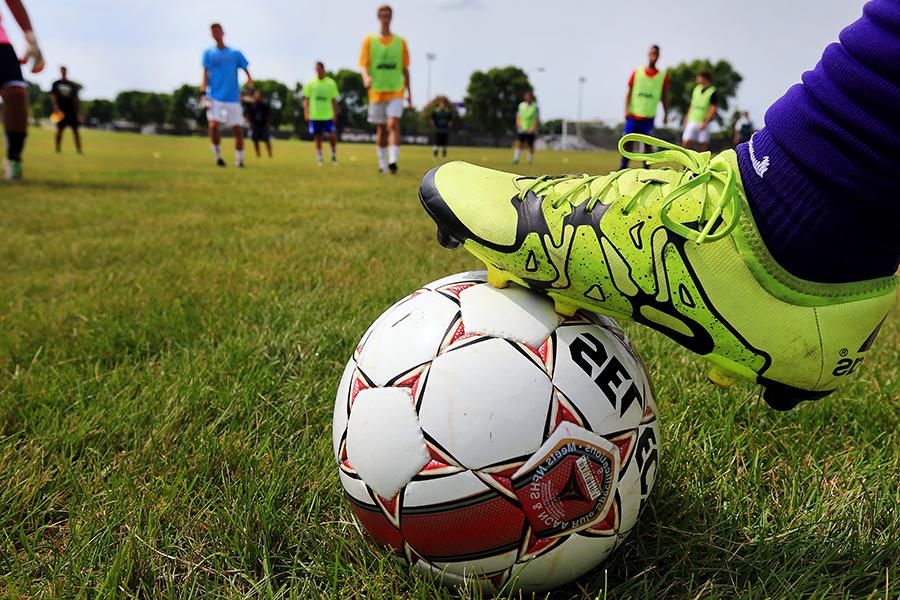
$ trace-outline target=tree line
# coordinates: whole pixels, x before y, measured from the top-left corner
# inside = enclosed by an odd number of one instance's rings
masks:
[[[129,90],[121,91],[112,99],[82,100],[82,116],[88,125],[104,126],[120,120],[138,126],[154,125],[185,133],[206,127],[205,109],[200,105],[201,90],[197,86],[186,84],[169,93]],[[526,72],[519,67],[507,66],[472,72],[463,101],[465,112],[461,117],[451,102],[455,129],[465,129],[499,137],[513,132],[517,108],[524,92],[533,87]],[[695,74],[701,70],[708,69],[718,90],[719,104],[718,122],[722,123],[742,78],[726,60],[714,61],[700,59],[679,64],[669,69],[670,111],[679,120],[688,109]],[[260,89],[271,104],[274,127],[300,134],[308,129],[303,117],[303,86],[299,81],[292,85],[273,79],[255,80],[255,89]],[[360,73],[349,68],[328,74],[335,79],[341,91],[339,103],[338,125],[340,129],[367,130],[367,95]],[[410,107],[404,111],[401,126],[405,133],[424,133],[430,130],[429,117],[437,101],[435,97],[420,111]],[[31,112],[35,119],[48,118],[53,110],[49,93],[29,82],[28,89]],[[540,130],[544,133],[556,133],[561,126],[561,120],[545,121]],[[626,73],[622,83],[610,89],[610,93],[624,96]]]

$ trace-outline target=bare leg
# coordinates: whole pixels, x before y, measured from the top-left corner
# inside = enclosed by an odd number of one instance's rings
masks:
[[[61,152],[61,146],[63,135],[63,128],[58,127],[55,134],[55,148],[56,152]]]
[[[0,90],[0,95],[4,103],[3,119],[7,140],[7,159],[10,163],[20,163],[28,125],[28,109],[26,88],[17,86],[6,86]],[[14,178],[22,177],[19,169],[18,176],[14,170],[9,174]],[[9,167],[13,169],[13,164]]]
[[[268,157],[271,158],[273,154],[272,151],[272,146],[271,142],[269,139],[265,140],[266,150],[267,148]]]
[[[260,154],[259,141],[255,138],[253,138],[253,143],[256,156],[258,157],[262,156]]]
[[[232,130],[235,140],[235,149],[238,151],[243,151],[244,147],[244,137],[243,128],[239,126],[233,126]]]
[[[211,143],[216,146],[219,146],[221,139],[219,128],[219,123],[216,121],[210,121],[208,125],[208,130]]]
[[[82,145],[81,140],[80,131],[78,127],[73,127],[72,130],[75,142],[77,152],[80,154],[82,153]]]

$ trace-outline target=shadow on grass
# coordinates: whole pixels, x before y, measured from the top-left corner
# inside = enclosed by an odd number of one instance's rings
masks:
[[[800,597],[819,594],[826,590],[835,597],[862,597],[885,592],[885,574],[898,566],[897,543],[873,541],[845,519],[821,522],[780,529],[774,526],[775,517],[766,525],[766,515],[750,516],[723,508],[713,499],[681,490],[664,489],[654,497],[638,524],[610,559],[593,572],[547,596],[553,600],[576,598],[733,598],[738,590],[746,597]]]

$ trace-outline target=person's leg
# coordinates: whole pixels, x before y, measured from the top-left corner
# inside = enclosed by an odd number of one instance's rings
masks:
[[[533,163],[535,150],[535,138],[534,134],[531,134],[528,141],[528,162],[529,164]]]
[[[253,132],[251,136],[254,148],[255,153],[258,158],[261,157],[259,142],[259,137],[256,132]]]
[[[8,163],[9,175],[12,179],[21,177],[21,168],[22,154],[27,133],[28,115],[27,93],[25,87],[16,85],[4,86],[0,91],[4,104],[3,117],[6,139],[7,152],[6,156]]]
[[[316,160],[318,165],[322,166],[323,162],[322,149],[322,134],[318,131],[314,136],[314,140],[316,155]]]
[[[243,127],[239,125],[233,125],[232,130],[235,142],[235,160],[236,166],[243,167],[244,163],[244,136]]]
[[[61,151],[61,145],[65,126],[63,122],[57,124],[55,136],[55,151],[60,154]]]
[[[388,135],[386,123],[376,125],[376,151],[379,169],[382,172],[386,172],[388,167],[388,156],[387,151],[388,139]]]
[[[900,120],[897,116],[900,99],[900,4],[893,0],[875,0],[865,5],[862,17],[839,33],[840,43],[829,44],[815,68],[802,76],[802,83],[794,85],[766,111],[766,126],[737,148],[739,168],[754,219],[768,250],[778,263],[794,275],[809,280],[834,283],[863,280],[895,273],[900,259],[900,208],[897,173],[900,154]]]
[[[400,119],[397,117],[388,117],[388,124],[389,135],[388,142],[388,166],[392,173],[396,173],[399,155],[400,139]]]
[[[219,166],[225,166],[225,164],[221,154],[221,138],[219,128],[219,122],[214,120],[208,120],[208,131],[212,150]]]
[[[265,134],[264,140],[267,151],[268,158],[272,158],[273,154],[271,139],[271,134],[267,131]]]
[[[336,154],[337,136],[336,132],[332,130],[329,135],[329,139],[331,150],[331,160],[333,164],[337,162]]]
[[[72,124],[72,131],[76,147],[76,151],[80,154],[82,153],[82,146],[79,126],[76,124]]]
[[[512,162],[514,164],[518,164],[521,154],[521,150],[523,142],[522,142],[521,136],[515,141],[514,148],[514,152]]]

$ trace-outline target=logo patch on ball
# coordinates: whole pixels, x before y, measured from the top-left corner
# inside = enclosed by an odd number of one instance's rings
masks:
[[[588,528],[605,517],[612,503],[619,469],[619,451],[613,444],[601,437],[575,424],[563,422],[530,460],[513,475],[513,487],[536,537],[556,536]]]

